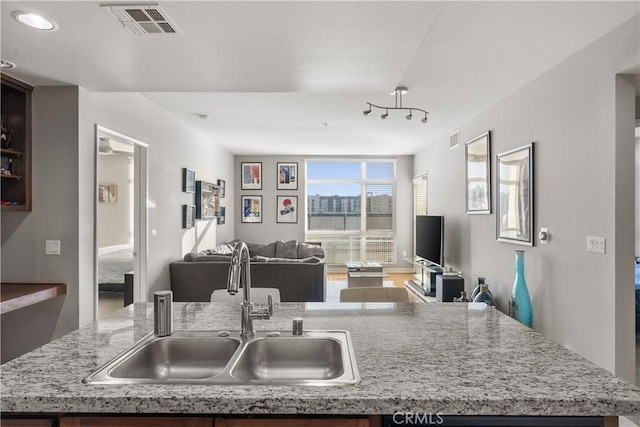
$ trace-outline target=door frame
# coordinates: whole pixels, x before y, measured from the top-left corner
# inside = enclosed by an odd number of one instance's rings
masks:
[[[146,288],[147,278],[148,234],[147,228],[148,218],[147,200],[148,196],[148,144],[103,126],[96,124],[95,129],[94,184],[94,225],[93,230],[94,236],[94,281],[93,285],[94,293],[94,320],[98,320],[98,299],[99,295],[98,286],[98,254],[97,231],[98,201],[98,175],[99,171],[98,166],[99,145],[100,137],[105,137],[134,146],[134,156],[133,160],[134,168],[134,220],[133,236],[134,270],[134,302],[147,302],[147,296]]]

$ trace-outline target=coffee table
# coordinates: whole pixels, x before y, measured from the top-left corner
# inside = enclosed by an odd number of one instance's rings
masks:
[[[347,262],[348,282],[347,284],[349,288],[356,287],[366,287],[383,286],[383,278],[388,276],[388,274],[384,273],[382,264],[371,262]]]

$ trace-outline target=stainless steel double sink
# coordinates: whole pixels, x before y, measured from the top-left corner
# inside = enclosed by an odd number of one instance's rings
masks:
[[[186,330],[174,332],[171,336],[159,337],[150,334],[84,379],[83,383],[98,384],[211,384],[242,385],[294,385],[329,386],[357,384],[360,380],[349,333],[345,331],[307,331],[301,336],[293,336],[291,331],[257,332],[254,338],[241,338],[239,331]]]

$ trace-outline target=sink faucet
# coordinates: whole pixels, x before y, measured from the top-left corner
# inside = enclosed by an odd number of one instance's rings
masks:
[[[235,246],[231,259],[231,263],[229,269],[227,284],[227,291],[234,296],[238,291],[241,284],[243,291],[243,301],[241,307],[241,336],[251,338],[256,334],[253,325],[253,319],[260,319],[269,320],[273,312],[273,305],[271,295],[268,296],[268,309],[254,310],[250,297],[251,284],[250,275],[250,257],[247,245],[243,242],[238,242]]]

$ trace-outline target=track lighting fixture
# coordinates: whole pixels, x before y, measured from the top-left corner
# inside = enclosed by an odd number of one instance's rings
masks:
[[[389,110],[407,110],[410,112],[406,117],[407,120],[412,120],[412,112],[415,110],[424,113],[425,116],[421,120],[422,123],[427,123],[427,118],[428,112],[422,109],[411,107],[412,108],[402,106],[402,96],[408,92],[408,89],[405,87],[397,87],[394,91],[389,94],[394,95],[395,99],[395,106],[392,107],[380,106],[371,103],[367,103],[368,109],[363,111],[364,116],[368,116],[372,111],[372,107],[385,110],[385,113],[380,116],[384,121],[389,115]]]

